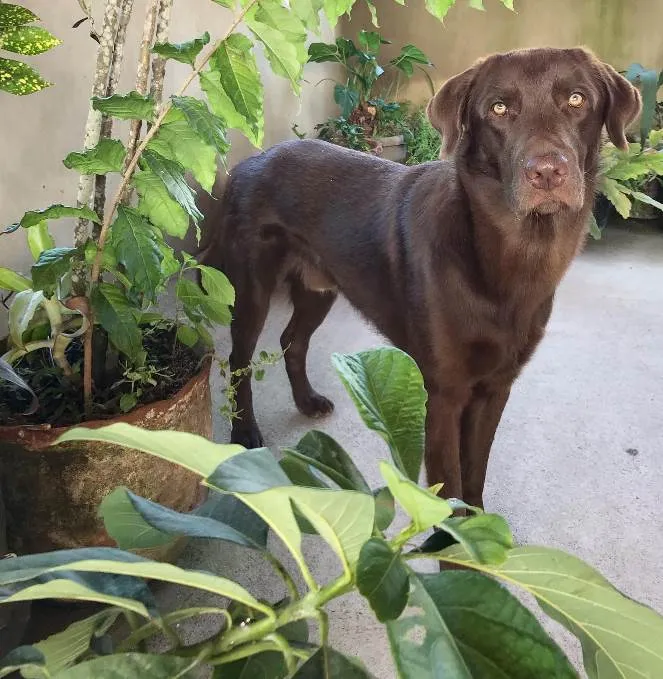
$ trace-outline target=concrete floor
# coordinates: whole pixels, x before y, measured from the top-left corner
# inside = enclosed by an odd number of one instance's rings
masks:
[[[497,435],[489,468],[485,498],[487,509],[506,516],[520,544],[544,544],[566,549],[594,565],[625,593],[663,612],[663,362],[663,234],[621,229],[610,230],[600,242],[591,242],[563,281],[545,340],[515,387]],[[256,412],[268,446],[275,447],[294,443],[311,427],[323,429],[344,445],[373,485],[379,484],[378,461],[388,455],[382,440],[364,428],[329,361],[332,351],[351,352],[385,344],[341,299],[313,340],[309,357],[311,382],[337,403],[334,415],[313,423],[297,413],[291,400],[288,382],[282,364],[268,370],[265,381],[256,389]],[[359,597],[348,597],[330,605],[332,642],[342,651],[359,656],[378,679],[395,677],[385,634]],[[281,595],[269,569],[245,552],[220,543],[200,542],[191,546],[182,561],[188,566],[208,569],[240,580],[257,595],[269,598]],[[276,299],[259,348],[275,350],[289,314],[286,302]],[[334,574],[333,561],[315,542],[308,551],[316,572],[324,579]],[[549,628],[575,661],[579,658],[575,644],[552,622]],[[195,593],[163,593],[189,606],[206,598]],[[228,426],[217,416],[215,436],[218,441],[227,440]],[[219,333],[218,350],[228,354],[228,332]]]

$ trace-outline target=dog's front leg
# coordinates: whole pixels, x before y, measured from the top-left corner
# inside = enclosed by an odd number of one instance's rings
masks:
[[[428,486],[444,483],[441,493],[444,498],[462,498],[462,479],[460,455],[461,416],[466,400],[464,395],[452,390],[443,390],[427,385],[428,399],[426,423],[425,460]]]
[[[483,492],[489,456],[495,434],[510,393],[510,384],[486,390],[474,395],[462,414],[460,453],[462,480],[462,491],[464,501],[471,505],[483,508]]]

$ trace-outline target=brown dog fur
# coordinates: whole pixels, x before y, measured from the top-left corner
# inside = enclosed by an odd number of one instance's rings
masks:
[[[308,416],[330,413],[333,404],[312,389],[305,370],[310,337],[331,308],[338,290],[383,334],[415,359],[423,374],[428,394],[425,459],[429,484],[444,482],[443,495],[481,506],[489,450],[512,384],[544,334],[557,285],[583,244],[594,199],[602,127],[617,146],[625,147],[625,128],[640,111],[640,95],[619,73],[584,50],[543,48],[492,55],[447,82],[428,104],[430,121],[441,132],[449,159],[408,167],[315,140],[287,141],[239,164],[233,170],[223,198],[223,214],[201,259],[224,270],[236,288],[230,363],[232,370],[249,364],[268,310],[271,294],[281,277],[289,281],[294,312],[281,340],[296,405]],[[233,425],[232,440],[250,448],[263,442],[254,416],[250,379],[238,384],[237,402],[241,417]]]

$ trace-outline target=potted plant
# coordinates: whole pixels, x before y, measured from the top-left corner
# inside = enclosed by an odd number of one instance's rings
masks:
[[[138,676],[154,679],[195,676],[203,668],[217,677],[372,679],[371,669],[332,648],[326,604],[353,591],[361,594],[385,629],[399,677],[467,679],[507,676],[517,679],[578,679],[579,673],[534,615],[511,591],[514,587],[534,596],[546,615],[566,627],[581,643],[588,676],[662,677],[660,642],[663,637],[663,617],[619,592],[587,563],[556,548],[517,545],[504,518],[436,495],[440,487],[422,488],[416,484],[422,460],[426,396],[421,375],[412,359],[398,349],[387,348],[334,357],[334,363],[365,424],[387,441],[394,463],[380,462],[383,486],[372,490],[340,443],[321,432],[310,432],[278,461],[268,450],[215,444],[193,434],[147,431],[121,423],[98,429],[75,428],[63,436],[68,441],[92,440],[139,448],[148,455],[186,466],[197,474],[226,508],[212,517],[175,512],[120,488],[115,493],[125,501],[119,515],[116,506],[104,509],[104,519],[123,547],[149,543],[174,535],[225,541],[265,559],[274,569],[286,595],[278,601],[265,601],[265,592],[249,590],[223,574],[171,567],[113,548],[69,550],[0,562],[0,579],[10,591],[0,594],[0,604],[49,597],[100,601],[107,607],[34,645],[16,648],[0,660],[0,673],[17,669],[27,676],[79,677]],[[147,579],[195,588],[215,596],[209,606],[161,611],[147,583]],[[324,583],[314,578],[302,548],[303,534],[315,534],[338,559],[338,573]],[[208,635],[190,642],[182,622],[213,615],[219,622]],[[412,567],[421,558],[463,568],[425,575]],[[269,530],[278,536],[291,557],[289,567],[267,546]],[[401,530],[391,527],[396,501],[407,517]],[[131,625],[114,625],[125,616]],[[318,630],[311,637],[309,622]],[[461,508],[467,516],[453,516]]]
[[[312,43],[309,47],[309,62],[321,63],[328,62],[341,64],[345,74],[345,82],[335,84],[334,99],[340,109],[340,117],[332,118],[316,127],[319,137],[328,141],[360,150],[366,150],[398,162],[405,160],[406,152],[405,137],[397,121],[402,121],[405,112],[401,110],[401,104],[378,97],[375,91],[378,81],[388,68],[409,78],[417,68],[426,75],[432,91],[433,87],[430,77],[424,67],[431,66],[429,59],[419,48],[410,44],[404,46],[398,55],[381,66],[379,59],[381,46],[391,43],[377,32],[362,30],[358,34],[357,44],[348,38],[340,37],[333,43]]]

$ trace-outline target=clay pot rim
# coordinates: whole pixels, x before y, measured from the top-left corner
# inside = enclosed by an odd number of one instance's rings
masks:
[[[200,382],[209,380],[213,356],[207,353],[201,360],[195,374],[176,392],[169,398],[142,405],[126,414],[119,414],[103,419],[84,421],[73,425],[55,426],[48,424],[34,424],[0,425],[0,441],[29,445],[34,452],[50,447],[59,436],[73,428],[80,427],[94,429],[118,422],[133,424],[145,422],[148,411],[156,409],[166,409],[194,389]]]

